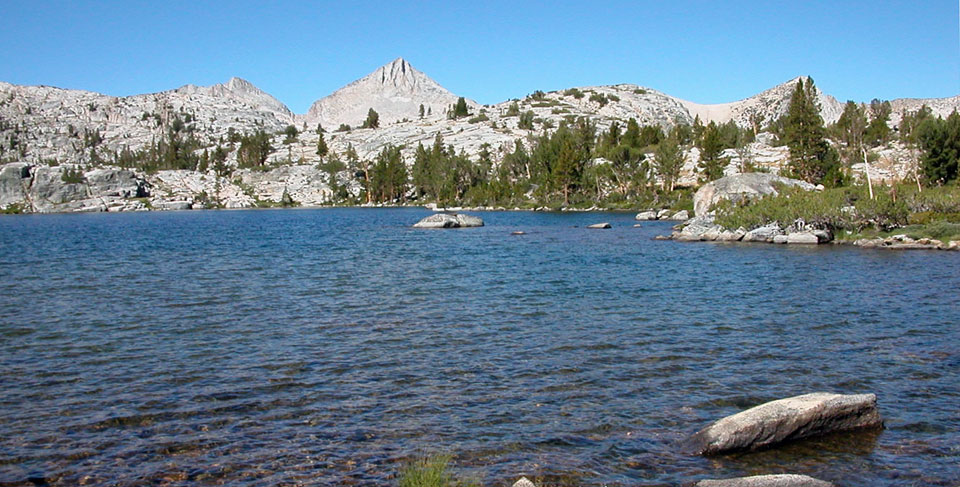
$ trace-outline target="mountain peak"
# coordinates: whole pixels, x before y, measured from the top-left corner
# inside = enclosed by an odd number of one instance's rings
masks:
[[[389,123],[405,119],[415,120],[419,118],[419,109],[422,104],[430,115],[425,114],[425,118],[442,118],[446,112],[447,107],[457,101],[458,97],[444,88],[424,73],[416,69],[402,57],[398,57],[367,75],[347,85],[330,95],[315,102],[304,117],[305,121],[311,126],[317,123],[327,126],[335,127],[340,124],[355,126],[363,122],[369,109],[374,109],[380,116],[381,123]]]
[[[226,82],[203,87],[190,84],[178,88],[175,92],[188,95],[193,94],[205,95],[220,98],[227,98],[256,109],[275,113],[284,118],[292,117],[293,113],[283,103],[245,79],[237,77],[232,77]]]

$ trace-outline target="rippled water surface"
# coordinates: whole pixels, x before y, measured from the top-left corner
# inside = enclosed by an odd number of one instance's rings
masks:
[[[458,473],[502,486],[524,474],[554,485],[685,485],[700,479],[764,473],[802,472],[847,486],[960,484],[960,253],[684,243],[650,240],[670,226],[656,221],[634,229],[631,214],[483,213],[487,226],[475,229],[419,230],[409,227],[427,211],[341,209],[20,216],[0,217],[0,485],[391,485],[402,463],[419,454],[452,452]],[[713,420],[767,400],[820,390],[847,393],[876,392],[887,427],[883,432],[845,434],[751,454],[703,458],[684,453],[681,440]],[[584,225],[610,220],[612,230],[586,230]]]

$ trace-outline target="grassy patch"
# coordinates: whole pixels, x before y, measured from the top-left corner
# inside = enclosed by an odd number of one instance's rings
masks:
[[[478,486],[482,485],[474,480],[457,479],[450,470],[449,465],[451,459],[450,455],[438,455],[429,457],[416,459],[406,465],[400,472],[398,483],[398,487],[468,487]]]

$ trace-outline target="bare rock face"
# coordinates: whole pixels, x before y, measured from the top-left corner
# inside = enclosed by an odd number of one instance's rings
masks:
[[[694,196],[694,207],[695,215],[700,216],[705,215],[719,201],[726,200],[736,203],[744,200],[757,198],[767,195],[778,195],[776,184],[799,187],[807,191],[814,190],[815,186],[807,182],[766,173],[745,173],[732,176],[724,177],[706,184],[697,191]]]
[[[743,450],[754,450],[793,440],[835,432],[867,428],[880,428],[883,424],[876,406],[876,396],[872,394],[846,395],[818,392],[769,402],[719,420],[695,434],[689,441],[698,454],[715,454]]]
[[[364,121],[371,107],[379,114],[381,126],[404,119],[415,120],[419,119],[419,106],[424,105],[425,118],[436,119],[445,118],[448,107],[457,102],[458,97],[447,90],[423,73],[415,69],[405,59],[399,58],[379,68],[372,73],[347,85],[330,95],[316,101],[303,118],[308,127],[314,127],[319,123],[331,129],[336,129],[341,123],[357,127]],[[478,104],[471,102],[474,107]]]
[[[31,164],[23,162],[15,162],[0,166],[0,209],[6,208],[11,205],[19,205],[24,203],[25,199],[25,193],[30,181],[30,174]]]
[[[746,477],[714,480],[703,480],[694,485],[696,487],[833,487],[835,484],[804,475],[788,474],[779,474],[777,475],[762,475]]]
[[[456,214],[436,213],[425,218],[414,224],[414,228],[450,228],[473,227],[479,227],[484,225],[482,219],[468,215]]]

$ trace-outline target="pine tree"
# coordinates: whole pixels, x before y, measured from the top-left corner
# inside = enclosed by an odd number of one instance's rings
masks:
[[[664,188],[673,191],[681,168],[683,164],[683,152],[679,140],[679,131],[678,127],[674,127],[666,138],[660,142],[655,152],[655,162],[657,170],[663,181]]]
[[[822,183],[828,174],[832,174],[830,179],[839,177],[839,167],[835,157],[825,139],[825,128],[819,112],[819,105],[817,101],[817,91],[811,78],[807,78],[807,83],[803,79],[799,79],[792,95],[788,112],[783,121],[783,134],[791,154],[790,169],[794,176],[814,184]]]
[[[419,107],[419,118],[424,118],[425,112],[425,108],[423,104],[420,104]]]
[[[699,167],[702,172],[701,179],[704,182],[712,181],[722,177],[725,164],[724,160],[720,158],[724,145],[719,127],[712,121],[703,129],[700,145],[701,150]]]
[[[469,115],[467,105],[464,97],[459,97],[459,98],[454,108],[453,113],[453,118],[458,118],[465,117]]]
[[[379,115],[372,107],[368,111],[367,118],[363,123],[362,128],[367,128],[374,129],[379,128]]]
[[[319,133],[316,154],[322,158],[328,154],[329,150],[324,137],[323,133]]]

